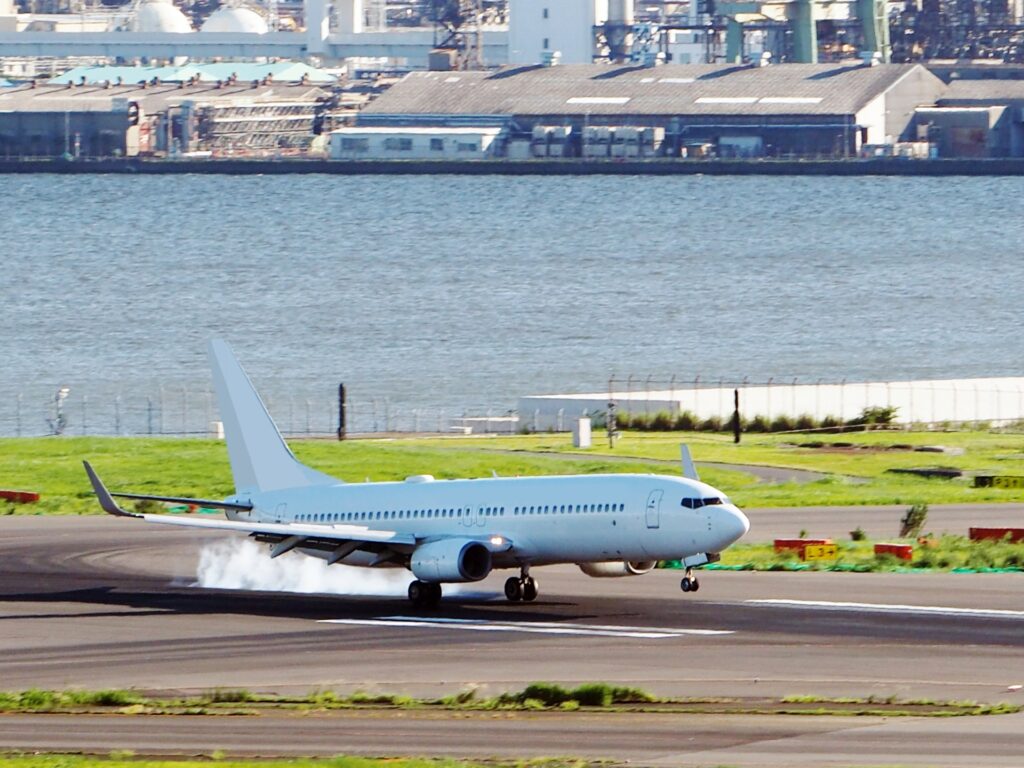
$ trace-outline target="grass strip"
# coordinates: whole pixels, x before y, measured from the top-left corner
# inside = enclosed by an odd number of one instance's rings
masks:
[[[396,694],[358,692],[344,697],[332,691],[316,691],[303,696],[281,696],[257,693],[241,689],[212,691],[200,696],[181,698],[146,696],[131,690],[69,691],[30,690],[0,693],[0,713],[105,713],[127,715],[195,715],[254,716],[266,712],[407,709],[475,711],[549,711],[566,712],[583,711],[671,713],[862,715],[882,711],[892,715],[947,716],[1003,714],[1022,711],[1022,706],[1008,703],[986,704],[970,701],[903,700],[879,697],[834,699],[810,696],[791,696],[780,699],[689,698],[659,698],[640,688],[589,682],[570,689],[553,683],[537,682],[519,691],[481,699],[472,688],[438,699],[422,699]]]

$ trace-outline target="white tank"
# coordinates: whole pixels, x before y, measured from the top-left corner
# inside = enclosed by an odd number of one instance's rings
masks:
[[[201,25],[200,31],[214,33],[238,33],[265,34],[269,31],[266,20],[256,12],[248,8],[240,7],[221,7],[212,13]]]
[[[138,7],[132,26],[133,31],[142,32],[189,33],[193,31],[192,27],[186,16],[173,4],[172,0],[147,0]]]

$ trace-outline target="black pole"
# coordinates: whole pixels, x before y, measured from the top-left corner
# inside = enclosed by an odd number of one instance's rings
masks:
[[[339,441],[345,440],[347,436],[346,413],[347,402],[345,385],[341,383],[338,388],[338,402],[339,406],[338,417],[338,425],[337,436]]]
[[[741,440],[740,401],[739,390],[734,388],[734,412],[732,422],[733,429],[734,443],[739,444]]]

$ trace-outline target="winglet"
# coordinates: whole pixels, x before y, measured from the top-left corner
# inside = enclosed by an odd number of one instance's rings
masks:
[[[83,464],[102,509],[109,514],[116,516],[129,517],[142,517],[141,515],[127,511],[118,506],[109,492],[91,466],[88,461],[83,461]]]
[[[686,478],[699,481],[699,476],[691,456],[688,446],[685,444],[680,444],[683,475]]]

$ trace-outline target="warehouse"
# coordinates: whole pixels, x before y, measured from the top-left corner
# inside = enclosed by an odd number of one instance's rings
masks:
[[[307,152],[318,132],[328,133],[339,105],[330,91],[312,84],[293,84],[253,81],[207,83],[195,80],[171,83],[120,84],[108,81],[101,85],[33,85],[0,89],[0,158],[45,157],[106,157],[205,152],[216,154],[286,154]]]
[[[939,157],[1024,157],[1024,80],[994,79],[954,79],[934,107],[921,108],[917,112],[918,131],[937,146]]]
[[[523,142],[536,146],[536,130],[563,127],[559,146],[551,147],[551,133],[545,133],[546,156],[621,157],[665,156],[774,157],[855,157],[864,145],[885,145],[912,138],[916,107],[935,103],[947,86],[920,65],[893,65],[847,62],[830,64],[740,65],[665,65],[656,68],[598,64],[512,67],[492,72],[419,72],[411,73],[359,113],[359,126],[399,127],[406,126],[503,125],[507,127],[507,149],[513,156],[538,155],[525,149]]]

